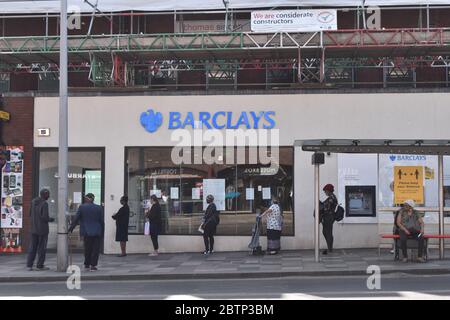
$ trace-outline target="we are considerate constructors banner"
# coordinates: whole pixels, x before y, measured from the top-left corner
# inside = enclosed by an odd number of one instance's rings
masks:
[[[254,32],[310,32],[325,30],[337,30],[337,9],[313,9],[311,10],[277,10],[253,11],[251,14],[251,30]]]

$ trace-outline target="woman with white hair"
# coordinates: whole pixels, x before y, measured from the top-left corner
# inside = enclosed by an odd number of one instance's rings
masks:
[[[403,257],[402,261],[406,263],[408,261],[407,252],[407,239],[416,239],[418,242],[418,262],[425,262],[425,259],[422,257],[424,245],[424,240],[423,236],[424,230],[424,223],[422,218],[420,214],[417,210],[414,210],[415,204],[413,200],[408,199],[404,201],[402,210],[401,209],[397,218],[397,224],[399,228],[400,241]]]
[[[278,198],[274,196],[272,199],[272,205],[266,211],[261,214],[261,218],[266,216],[267,229],[267,249],[268,253],[272,255],[278,253],[281,249],[281,235],[283,223],[283,216],[282,211],[280,207]]]

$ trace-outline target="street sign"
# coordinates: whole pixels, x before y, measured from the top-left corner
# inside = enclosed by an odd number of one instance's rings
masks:
[[[394,166],[394,202],[396,205],[401,204],[406,200],[411,199],[417,204],[424,204],[424,166]]]

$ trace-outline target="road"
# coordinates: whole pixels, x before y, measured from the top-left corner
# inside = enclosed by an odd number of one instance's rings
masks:
[[[149,281],[81,281],[81,290],[71,290],[67,289],[66,283],[57,282],[27,283],[0,283],[0,299],[144,299],[286,299],[412,299],[450,299],[450,275],[417,276],[397,274],[381,276],[381,290],[368,290],[367,285],[367,277],[300,277],[256,279],[200,280],[171,280]]]

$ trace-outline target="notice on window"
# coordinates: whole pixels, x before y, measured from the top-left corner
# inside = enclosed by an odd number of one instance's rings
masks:
[[[170,190],[170,198],[174,200],[180,199],[179,198],[179,188],[177,187],[171,187]]]
[[[217,210],[222,211],[220,210],[225,210],[225,179],[203,179],[203,195],[204,193],[203,202],[203,210],[206,210],[207,206],[206,199],[207,195],[214,195],[214,203],[216,204]]]
[[[84,174],[85,178],[84,182],[85,194],[92,193],[94,194],[95,198],[94,203],[100,205],[101,203],[101,185],[102,177],[101,170],[86,170]]]
[[[246,188],[246,200],[254,200],[254,188]]]
[[[192,188],[192,199],[195,200],[199,200],[200,198],[201,193],[201,189],[199,188]]]
[[[424,204],[424,166],[394,166],[394,204],[402,204],[405,200],[412,199],[417,204]]]
[[[150,191],[150,196],[155,195],[157,198],[161,198],[161,190],[159,189],[155,189]]]
[[[82,193],[80,192],[74,192],[73,195],[73,203],[78,204],[82,203]]]
[[[263,198],[264,200],[271,199],[271,188],[269,187],[267,188],[263,188],[262,190],[263,194]]]

